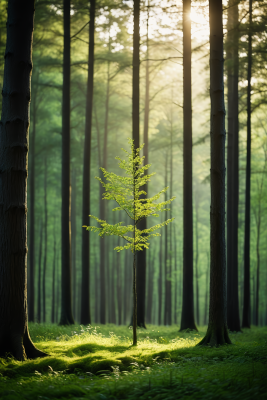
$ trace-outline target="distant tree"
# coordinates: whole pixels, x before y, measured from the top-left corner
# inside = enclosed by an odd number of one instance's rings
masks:
[[[159,212],[165,211],[165,206],[175,199],[173,198],[158,204],[154,202],[158,200],[161,194],[166,192],[167,188],[163,189],[157,194],[151,198],[142,198],[146,194],[142,189],[145,183],[147,183],[154,174],[144,174],[150,165],[142,165],[144,157],[140,158],[139,154],[143,147],[136,148],[132,139],[130,152],[125,151],[128,157],[127,162],[118,157],[115,158],[119,161],[119,167],[124,171],[126,176],[119,176],[114,173],[109,173],[103,167],[102,170],[106,183],[99,178],[98,179],[106,190],[102,199],[113,200],[119,205],[112,211],[124,211],[134,223],[123,227],[122,222],[115,224],[109,224],[105,221],[91,215],[89,216],[96,220],[101,227],[87,226],[86,229],[98,233],[100,237],[114,235],[124,239],[127,243],[126,245],[114,247],[116,251],[121,251],[125,249],[130,249],[133,254],[133,297],[134,301],[133,322],[133,345],[137,345],[137,302],[136,279],[136,255],[137,251],[142,251],[144,248],[149,249],[149,244],[148,240],[152,237],[159,236],[159,233],[154,233],[154,231],[171,222],[173,218],[143,230],[138,228],[138,223],[143,219],[152,216],[157,217]]]
[[[249,26],[248,37],[247,68],[247,140],[246,167],[245,213],[245,221],[244,244],[244,282],[243,305],[242,328],[250,328],[250,315],[251,311],[250,302],[250,218],[251,212],[250,208],[251,202],[251,136],[251,81],[252,59],[252,0],[249,0]]]
[[[70,202],[71,198],[70,183],[70,0],[63,0],[64,35],[63,66],[63,87],[62,110],[62,188],[61,186],[62,194],[61,232],[61,252],[61,269],[62,267],[61,282],[62,286],[61,291],[61,312],[60,325],[66,325],[73,324],[74,322],[72,311],[72,298],[71,275],[71,237],[70,214],[71,206]]]
[[[95,0],[91,0],[90,5],[89,41],[88,56],[88,72],[87,83],[86,106],[86,115],[85,134],[84,149],[83,172],[83,193],[82,224],[89,224],[90,204],[90,176],[91,154],[91,142],[92,122],[93,100],[93,88],[94,66],[94,44],[95,22]],[[89,232],[83,229],[82,234],[82,282],[81,305],[81,324],[87,324],[91,323],[90,304],[90,243],[89,238],[90,240]]]
[[[198,344],[205,345],[216,346],[231,342],[228,334],[227,325],[226,300],[226,264],[225,241],[225,112],[224,103],[223,40],[222,5],[222,0],[209,0],[210,32],[210,80],[211,114],[211,127],[210,131],[211,137],[211,195],[210,218],[210,247],[211,251],[210,270],[210,293],[209,322],[207,332],[203,340]]]
[[[46,354],[38,350],[31,341],[28,329],[26,260],[27,250],[27,226],[26,222],[27,204],[28,145],[29,137],[29,114],[32,62],[32,47],[34,12],[34,0],[29,0],[22,2],[18,0],[9,0],[8,5],[7,36],[3,89],[2,114],[0,128],[0,235],[0,316],[1,321],[0,330],[0,358],[8,353],[20,360],[45,356]]]
[[[183,256],[183,287],[182,308],[181,323],[180,330],[191,329],[197,330],[194,318],[193,274],[193,213],[192,190],[192,110],[191,79],[191,21],[190,17],[191,7],[191,0],[183,0],[183,58],[184,86],[183,90],[184,98],[183,110],[184,124],[183,159],[184,166],[183,189],[183,227],[184,231]]]

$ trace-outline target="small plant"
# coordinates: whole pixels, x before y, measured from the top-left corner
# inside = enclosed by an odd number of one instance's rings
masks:
[[[95,178],[104,186],[105,192],[102,199],[113,200],[119,205],[112,211],[124,211],[133,222],[131,225],[122,225],[122,221],[116,224],[110,224],[92,215],[89,216],[97,221],[100,227],[92,226],[83,226],[90,231],[97,232],[100,237],[114,235],[123,238],[127,243],[123,246],[118,246],[113,249],[119,251],[130,249],[133,254],[133,326],[133,346],[137,345],[137,308],[136,279],[136,251],[142,251],[144,248],[149,249],[149,240],[151,237],[160,236],[160,234],[154,232],[158,229],[171,222],[174,218],[170,219],[146,229],[138,229],[138,222],[151,216],[158,217],[158,213],[166,210],[165,206],[174,200],[175,196],[169,200],[159,203],[154,203],[159,199],[160,195],[166,192],[168,188],[166,187],[151,198],[146,197],[147,193],[142,189],[154,174],[147,174],[146,172],[151,165],[143,165],[144,157],[140,157],[140,152],[143,148],[144,144],[139,148],[135,149],[133,140],[128,139],[131,146],[131,151],[122,150],[127,154],[128,160],[123,160],[119,157],[115,157],[119,162],[119,167],[125,172],[125,176],[120,176],[101,168],[106,182],[104,182],[98,177]]]

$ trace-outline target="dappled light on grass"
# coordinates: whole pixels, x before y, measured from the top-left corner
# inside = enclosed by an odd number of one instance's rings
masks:
[[[19,362],[13,359],[0,359],[0,387],[1,399],[20,399],[34,400],[39,397],[49,399],[61,398],[120,399],[166,399],[167,397],[175,399],[184,396],[189,399],[210,398],[244,399],[254,392],[260,400],[267,389],[266,380],[267,345],[266,340],[267,328],[255,328],[236,334],[230,334],[233,345],[214,348],[196,346],[206,332],[206,327],[200,327],[199,332],[178,332],[178,326],[162,327],[149,325],[147,330],[143,329],[138,330],[139,344],[132,348],[132,331],[125,326],[106,325],[88,326],[65,326],[30,324],[30,333],[38,347],[51,355],[46,358]]]

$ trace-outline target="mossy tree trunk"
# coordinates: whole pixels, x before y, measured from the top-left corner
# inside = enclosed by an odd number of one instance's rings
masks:
[[[226,260],[225,237],[225,118],[224,95],[223,50],[222,0],[209,0],[210,29],[210,86],[211,108],[211,194],[210,221],[210,247],[211,251],[210,274],[210,295],[209,322],[207,332],[203,339],[199,344],[204,345],[217,346],[231,342],[228,335],[226,315]]]
[[[0,358],[10,352],[16,359],[21,360],[45,356],[45,354],[37,349],[31,341],[28,329],[27,302],[27,218],[27,184],[28,162],[29,124],[29,109],[31,88],[33,23],[34,17],[34,0],[20,1],[22,0],[9,0],[8,5],[7,35],[4,76],[2,110],[2,118],[0,126],[0,271]]]

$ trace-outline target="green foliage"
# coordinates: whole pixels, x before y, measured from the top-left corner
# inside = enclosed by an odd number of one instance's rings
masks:
[[[92,215],[89,216],[94,219],[99,223],[101,227],[91,226],[87,226],[86,229],[98,233],[100,237],[114,235],[123,238],[127,243],[127,245],[114,247],[119,252],[125,249],[131,249],[132,252],[139,251],[149,247],[148,241],[151,237],[160,236],[160,233],[153,233],[157,230],[173,221],[174,218],[170,219],[146,229],[138,229],[137,225],[140,221],[149,217],[158,217],[158,212],[169,210],[164,207],[176,198],[174,196],[169,200],[158,203],[154,203],[159,199],[161,195],[167,191],[167,187],[162,190],[150,198],[146,197],[147,193],[143,189],[145,185],[149,182],[154,173],[150,174],[145,173],[151,165],[143,165],[144,157],[140,157],[140,152],[144,145],[139,148],[135,149],[133,140],[128,139],[131,146],[131,151],[123,150],[127,155],[128,160],[123,160],[119,157],[115,157],[119,162],[119,166],[124,172],[126,176],[120,176],[112,172],[109,172],[101,167],[106,183],[101,178],[96,177],[106,190],[102,198],[106,200],[113,200],[117,203],[118,207],[114,208],[113,211],[124,211],[134,224],[126,225],[122,225],[122,221],[116,224],[110,224]]]
[[[142,399],[175,399],[179,398],[194,399],[248,399],[252,398],[265,399],[267,387],[265,374],[267,355],[266,328],[253,328],[237,334],[229,334],[234,345],[215,348],[203,348],[194,346],[204,335],[206,327],[201,327],[199,332],[178,332],[177,326],[163,326],[148,325],[147,330],[139,329],[139,347],[135,348],[130,346],[131,333],[128,327],[111,325],[61,327],[49,324],[29,324],[31,336],[41,349],[49,352],[51,356],[46,358],[19,362],[13,359],[0,359],[0,392],[1,400],[20,399],[34,400],[38,399]]]

